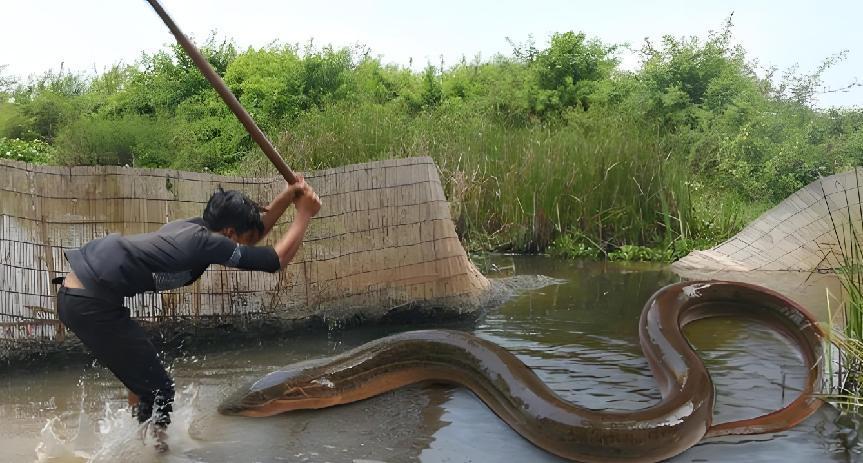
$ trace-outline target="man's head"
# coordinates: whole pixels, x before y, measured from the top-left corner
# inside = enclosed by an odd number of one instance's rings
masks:
[[[264,230],[261,214],[263,208],[239,191],[231,190],[225,191],[221,187],[213,194],[207,204],[203,213],[203,219],[208,229],[215,232],[220,233],[238,243],[243,244],[252,244],[258,241]]]

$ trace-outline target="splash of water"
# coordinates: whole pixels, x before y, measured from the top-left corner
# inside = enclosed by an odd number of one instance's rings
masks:
[[[167,455],[159,454],[154,447],[155,442],[149,430],[150,423],[138,424],[125,406],[113,407],[107,403],[101,417],[94,422],[84,408],[83,399],[74,436],[59,417],[54,417],[48,420],[41,432],[40,441],[35,450],[37,463],[104,463],[120,461],[135,461],[139,463],[156,462],[189,462],[194,461],[182,455],[186,452],[199,447],[198,443],[190,434],[190,428],[197,414],[196,401],[198,390],[196,386],[190,384],[177,394],[172,415],[172,423],[169,427],[167,442],[171,449]]]

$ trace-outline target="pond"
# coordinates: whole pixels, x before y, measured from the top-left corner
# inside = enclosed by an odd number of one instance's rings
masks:
[[[357,403],[319,411],[304,411],[267,418],[224,417],[215,412],[218,403],[237,387],[293,362],[335,354],[390,333],[414,328],[405,326],[370,326],[355,329],[292,335],[276,340],[217,346],[173,359],[170,365],[178,386],[178,401],[171,431],[171,452],[160,458],[137,438],[137,430],[125,406],[125,391],[108,371],[96,365],[56,365],[5,375],[0,386],[0,441],[0,461],[54,461],[277,462],[557,462],[562,460],[535,448],[504,424],[470,392],[458,387],[412,386]],[[576,404],[597,409],[636,409],[649,406],[660,398],[638,343],[637,325],[642,306],[655,290],[681,279],[665,266],[558,260],[547,257],[497,257],[496,267],[509,267],[519,274],[543,274],[566,281],[523,294],[473,322],[440,327],[467,330],[506,347],[528,365],[557,393]],[[687,336],[706,362],[717,388],[716,422],[752,417],[777,409],[794,399],[806,376],[801,358],[786,340],[759,323],[728,319],[699,320],[686,329]],[[839,437],[835,412],[824,406],[814,416],[787,432],[765,436],[730,437],[704,441],[671,461],[679,462],[762,461],[804,462],[819,461],[856,461],[858,449],[845,449]],[[820,317],[826,313],[825,287],[836,291],[835,281],[828,278],[807,279],[790,285],[770,276],[763,284],[784,285]]]

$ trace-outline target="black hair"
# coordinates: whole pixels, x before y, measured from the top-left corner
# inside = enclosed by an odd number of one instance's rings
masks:
[[[262,208],[240,191],[232,190],[225,191],[221,186],[211,196],[203,212],[203,219],[207,228],[213,231],[220,231],[231,226],[239,235],[251,230],[257,230],[259,234],[264,232],[264,227],[261,215]]]

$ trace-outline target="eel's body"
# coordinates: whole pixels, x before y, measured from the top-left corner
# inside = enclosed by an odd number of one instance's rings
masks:
[[[405,385],[427,381],[453,383],[469,388],[515,431],[542,449],[571,460],[590,462],[651,462],[666,459],[683,452],[707,436],[772,432],[790,428],[812,414],[821,404],[812,394],[820,385],[822,336],[815,320],[801,307],[775,292],[750,284],[726,282],[686,282],[664,287],[650,298],[641,316],[639,330],[641,345],[663,398],[651,407],[633,411],[600,411],[579,407],[560,398],[516,357],[498,345],[459,331],[433,330],[407,332],[379,339],[332,358],[302,362],[272,373],[226,399],[219,407],[221,413],[251,416],[267,416],[292,410],[323,408],[365,399]],[[682,327],[694,320],[716,316],[739,316],[764,321],[797,344],[809,373],[801,395],[787,406],[768,415],[711,426],[715,393],[708,371],[682,334]]]

